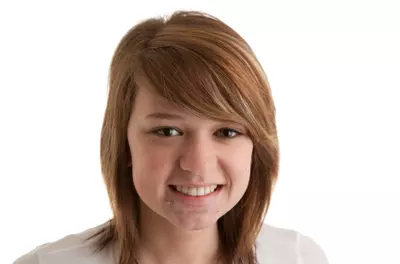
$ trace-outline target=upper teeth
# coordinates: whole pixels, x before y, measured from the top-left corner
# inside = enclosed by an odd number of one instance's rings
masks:
[[[217,187],[217,185],[209,185],[211,186],[198,187],[198,188],[182,186],[175,186],[176,190],[187,195],[194,196],[201,196],[206,195],[214,191]]]

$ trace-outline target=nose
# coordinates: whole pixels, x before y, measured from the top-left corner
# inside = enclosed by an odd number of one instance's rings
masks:
[[[216,168],[217,160],[215,149],[215,144],[213,141],[213,139],[203,135],[204,136],[194,136],[186,140],[184,144],[180,158],[180,166],[182,170],[186,171],[195,176],[203,177],[209,173]]]

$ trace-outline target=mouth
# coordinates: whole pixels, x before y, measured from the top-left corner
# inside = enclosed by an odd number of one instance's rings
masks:
[[[192,187],[180,185],[169,185],[170,189],[171,189],[175,192],[179,193],[186,196],[197,197],[202,197],[207,196],[216,192],[220,191],[220,189],[224,186],[222,185],[211,185],[199,187]]]

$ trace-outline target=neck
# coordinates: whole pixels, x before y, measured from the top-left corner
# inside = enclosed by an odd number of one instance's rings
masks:
[[[139,224],[140,232],[140,244],[138,254],[138,263],[171,264],[181,264],[179,263],[192,264],[217,263],[217,257],[219,245],[219,238],[217,224],[202,230],[191,231],[182,229],[171,224],[169,221],[155,213],[146,206],[142,205],[140,211],[140,220]]]

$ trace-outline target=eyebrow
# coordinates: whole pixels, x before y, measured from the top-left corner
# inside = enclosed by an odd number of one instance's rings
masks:
[[[146,116],[146,118],[153,119],[158,119],[175,120],[182,120],[183,118],[182,116],[175,114],[166,113],[160,112],[154,112],[156,113],[152,113]]]

